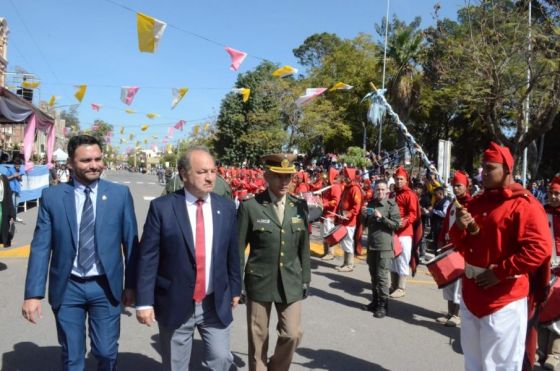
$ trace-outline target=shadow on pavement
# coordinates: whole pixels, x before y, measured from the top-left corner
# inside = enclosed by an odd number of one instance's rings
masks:
[[[2,354],[2,370],[5,371],[57,371],[62,369],[60,357],[61,351],[59,346],[53,346],[41,347],[31,342],[21,342],[13,346],[13,351]],[[123,370],[146,371],[151,371],[160,369],[160,363],[146,356],[141,354],[123,352],[118,355],[118,367]],[[95,359],[90,355],[86,361],[86,370],[97,370]]]
[[[436,332],[448,338],[450,346],[454,352],[462,354],[462,349],[460,343],[460,328],[455,328],[447,327],[434,321],[437,317],[441,316],[441,312],[437,312],[406,302],[393,299],[389,301],[389,308],[388,317],[400,320],[415,326],[420,326]],[[369,282],[365,282],[342,274],[319,272],[315,271],[314,274],[326,277],[332,281],[329,285],[331,288],[342,291],[355,297],[358,301],[348,299],[336,294],[336,291],[330,292],[316,288],[311,285],[311,295],[349,307],[359,309],[364,303],[363,298],[371,301],[371,291]],[[319,261],[316,261],[318,265],[331,265],[331,264]],[[442,299],[442,306],[444,302]]]
[[[369,362],[365,360],[351,356],[341,352],[329,349],[316,350],[307,348],[298,348],[295,352],[304,357],[310,359],[308,362],[302,363],[293,362],[308,369],[325,369],[331,371],[366,370],[371,371],[383,371],[387,369],[377,364]]]
[[[0,263],[0,271],[3,271],[7,269],[8,267],[7,265],[1,262]]]

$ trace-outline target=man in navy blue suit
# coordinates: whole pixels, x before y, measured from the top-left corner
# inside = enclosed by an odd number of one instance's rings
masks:
[[[233,319],[232,310],[238,303],[241,290],[241,281],[235,205],[231,201],[212,193],[216,177],[216,166],[213,158],[206,147],[191,147],[180,159],[178,166],[184,188],[151,201],[140,244],[137,271],[137,292],[136,311],[138,322],[151,326],[157,318],[164,370],[188,370],[195,327],[200,332],[204,345],[204,366],[213,371],[228,371],[234,359],[230,351],[230,325]]]
[[[45,295],[47,273],[49,278],[48,298],[56,320],[58,339],[62,349],[63,370],[84,371],[86,345],[85,321],[88,317],[91,351],[97,360],[99,370],[116,370],[120,325],[121,305],[132,305],[134,301],[135,275],[133,257],[138,244],[137,227],[132,197],[127,187],[101,180],[100,176],[104,168],[101,145],[97,139],[88,135],[80,135],[70,138],[68,146],[69,159],[68,164],[73,174],[72,181],[45,189],[42,196],[29,258],[22,315],[33,324],[42,316],[41,300]]]

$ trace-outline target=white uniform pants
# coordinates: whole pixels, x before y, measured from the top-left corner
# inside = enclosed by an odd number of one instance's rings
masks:
[[[451,301],[455,304],[460,304],[461,294],[461,278],[460,278],[455,281],[455,282],[444,287],[442,290],[444,300]]]
[[[346,226],[347,231],[347,235],[340,242],[340,246],[344,252],[354,254],[354,235],[356,227],[354,226],[352,227]]]
[[[412,242],[412,236],[402,236],[398,238],[402,248],[402,253],[397,257],[393,259],[390,271],[396,273],[400,276],[409,276],[409,263],[411,258]]]
[[[324,238],[334,227],[334,220],[332,219],[327,219],[322,219],[321,237]]]
[[[493,370],[508,371],[516,371],[521,370],[524,355],[527,324],[527,298],[523,298],[509,304],[492,314],[479,318],[470,312],[462,300],[460,309],[461,323],[461,343],[464,355],[465,371],[489,371]]]

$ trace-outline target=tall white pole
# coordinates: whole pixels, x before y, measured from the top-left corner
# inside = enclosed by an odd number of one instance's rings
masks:
[[[530,89],[531,73],[530,68],[532,47],[531,42],[532,8],[532,4],[531,0],[529,0],[528,17],[529,28],[528,33],[528,57],[527,80],[527,89]],[[524,127],[525,135],[528,131],[529,125],[530,97],[528,93],[525,100],[524,115]],[[522,176],[523,186],[526,187],[527,185],[527,158],[528,148],[526,147],[523,153],[523,161]],[[531,175],[534,176],[534,174]]]
[[[382,78],[382,89],[386,88],[385,87],[386,62],[387,56],[388,31],[388,27],[389,5],[389,1],[391,0],[387,0],[386,11],[385,28],[384,51],[383,67]],[[382,120],[380,120],[379,127],[378,153],[379,156],[381,156],[382,140]]]

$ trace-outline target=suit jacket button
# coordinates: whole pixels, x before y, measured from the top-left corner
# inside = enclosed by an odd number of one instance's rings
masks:
[[[280,263],[280,267],[283,267],[283,263],[281,261]]]
[[[262,228],[261,227],[261,231],[264,231],[266,229]]]
[[[283,256],[284,256],[284,253],[282,251],[280,255]]]
[[[285,241],[282,241],[282,245],[286,244],[285,243]]]
[[[284,228],[283,230],[282,228],[281,233],[285,233]]]

